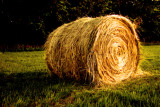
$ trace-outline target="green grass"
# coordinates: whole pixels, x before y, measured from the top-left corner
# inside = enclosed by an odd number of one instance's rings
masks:
[[[142,49],[142,55],[141,68],[142,70],[154,73],[160,73],[160,45],[150,45],[148,46],[143,46]]]
[[[153,45],[151,46],[142,46],[142,54],[140,68],[144,71],[151,73],[152,75],[141,77],[134,79],[127,80],[119,84],[113,86],[99,87],[93,87],[87,84],[82,84],[75,82],[60,80],[56,77],[51,77],[47,69],[44,59],[44,51],[22,52],[10,52],[0,53],[0,106],[69,106],[73,107],[78,106],[82,107],[95,106],[116,106],[120,107],[129,106],[160,106],[160,45]]]

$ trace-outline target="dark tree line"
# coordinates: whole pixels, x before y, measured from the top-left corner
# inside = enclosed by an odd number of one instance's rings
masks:
[[[0,26],[1,30],[0,35],[0,45],[9,45],[14,46],[12,45],[19,44],[42,45],[45,41],[48,34],[61,25],[77,19],[78,17],[82,17],[86,16],[93,17],[111,14],[120,14],[128,17],[138,25],[138,32],[141,41],[149,42],[153,42],[160,41],[160,0],[1,0],[0,7]]]

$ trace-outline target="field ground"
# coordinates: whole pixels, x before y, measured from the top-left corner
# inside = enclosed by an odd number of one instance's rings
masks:
[[[128,106],[160,106],[160,45],[150,45],[152,46],[146,45],[148,46],[142,46],[141,53],[142,54],[140,67],[143,71],[151,73],[151,75],[136,78],[127,80],[119,84],[113,86],[109,86],[98,88],[92,87],[86,84],[82,84],[74,82],[67,82],[50,76],[47,69],[44,59],[44,51],[20,52],[10,52],[0,53],[0,106],[59,106],[123,106],[121,107]]]

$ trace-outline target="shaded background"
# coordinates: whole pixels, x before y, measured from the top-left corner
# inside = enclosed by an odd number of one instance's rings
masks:
[[[160,42],[160,0],[1,0],[0,5],[0,50],[3,51],[11,50],[18,45],[38,45],[40,46],[44,44],[48,34],[61,25],[77,19],[77,18],[86,16],[93,17],[102,16],[110,14],[120,14],[129,18],[138,25],[137,31],[139,35],[141,42]]]

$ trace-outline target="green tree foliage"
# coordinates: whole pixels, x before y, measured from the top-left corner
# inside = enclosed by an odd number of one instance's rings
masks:
[[[79,17],[82,17],[87,16],[92,17],[101,16],[109,14],[120,14],[128,17],[138,25],[138,31],[140,38],[141,41],[151,42],[154,41],[160,41],[160,1],[158,0],[62,0],[56,1],[54,0],[55,2],[50,3],[50,7],[52,7],[53,8],[49,10],[52,11],[49,13],[54,14],[54,16],[59,23],[57,24],[59,25],[75,20]],[[57,27],[56,25],[55,28]]]
[[[110,14],[120,14],[129,17],[133,21],[138,24],[138,31],[141,41],[151,42],[156,41],[160,41],[160,0],[47,0],[49,1],[43,0],[40,1],[36,0],[22,0],[24,1],[18,0],[3,0],[0,4],[0,25],[2,29],[1,35],[3,36],[0,41],[1,41],[0,45],[5,43],[6,44],[24,44],[22,43],[29,44],[43,44],[45,41],[48,34],[61,25],[77,19],[77,18],[86,16],[93,17],[102,16]],[[12,38],[9,40],[6,38]]]
[[[160,41],[160,15],[160,1],[158,0],[118,0],[118,2],[114,2],[115,4],[113,8],[112,9],[114,12],[119,13],[125,16],[131,17],[129,18],[133,20],[138,18],[142,20],[141,21],[140,26],[138,26],[140,34],[139,33],[141,41],[151,42],[154,41]]]

